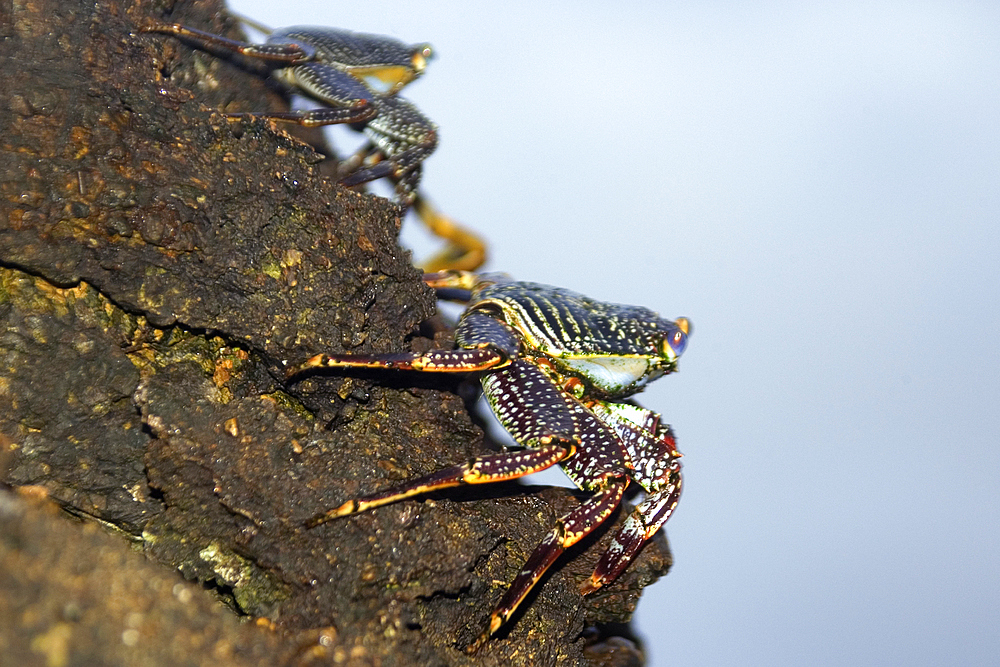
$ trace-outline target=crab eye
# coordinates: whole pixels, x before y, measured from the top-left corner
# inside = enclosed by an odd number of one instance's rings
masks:
[[[679,357],[684,351],[686,347],[688,337],[691,331],[691,325],[689,319],[681,317],[676,320],[676,328],[670,334],[666,340],[666,342],[675,357]]]
[[[667,341],[675,356],[680,356],[683,352],[686,346],[687,340],[687,335],[678,330],[671,334]]]

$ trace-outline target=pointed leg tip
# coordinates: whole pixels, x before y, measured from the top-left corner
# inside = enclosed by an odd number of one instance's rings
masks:
[[[183,27],[179,24],[174,24],[158,22],[154,21],[139,28],[139,32],[146,33],[178,33]]]
[[[503,619],[498,614],[492,614],[489,626],[478,639],[465,648],[466,655],[474,655],[478,653],[490,638],[500,627],[503,623]]]
[[[464,650],[465,655],[473,656],[476,655],[480,651],[486,640],[485,635],[480,637],[475,641],[467,646]]]
[[[581,594],[586,596],[603,587],[604,583],[600,578],[592,575],[580,588]]]
[[[322,367],[324,364],[324,354],[318,354],[302,363],[289,368],[286,372],[286,378],[290,378],[312,369]]]
[[[337,518],[357,512],[357,506],[355,501],[351,500],[336,508],[315,516],[306,521],[304,525],[307,529],[311,529]]]
[[[487,630],[478,638],[464,649],[465,655],[474,656],[478,654],[488,640],[491,633]]]

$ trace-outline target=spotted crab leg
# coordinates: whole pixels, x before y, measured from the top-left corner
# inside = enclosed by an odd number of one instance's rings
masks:
[[[418,110],[416,106],[400,96],[379,97],[378,115],[363,127],[362,132],[369,138],[372,148],[370,154],[376,156],[380,154],[383,159],[369,166],[358,165],[357,169],[341,178],[341,184],[350,187],[388,176],[393,180],[399,201],[409,206],[414,200],[421,175],[421,163],[436,149],[438,141],[436,126]],[[352,166],[357,162],[355,158],[350,161]]]
[[[313,57],[313,52],[296,43],[274,44],[256,44],[234,40],[179,24],[155,23],[141,28],[139,32],[151,32],[169,34],[198,44],[204,47],[237,53],[248,57],[255,58],[283,65],[291,65],[310,61]]]
[[[487,483],[512,479],[542,470],[574,456],[590,432],[581,432],[577,414],[583,409],[576,400],[566,394],[538,367],[525,360],[515,359],[510,364],[483,377],[484,392],[500,421],[524,450],[481,456],[462,464],[433,473],[403,485],[348,501],[339,506],[308,521],[307,526],[317,526],[327,521],[430,491],[465,484]],[[596,495],[562,518],[554,529],[535,550],[507,593],[492,613],[489,625],[483,636],[468,649],[477,650],[513,613],[530,590],[561,553],[599,525],[618,506],[628,481],[606,473],[593,479]],[[467,315],[462,324],[467,327],[470,319]],[[480,326],[487,327],[486,319],[484,315]],[[475,333],[467,328],[465,334]]]
[[[559,519],[556,525],[537,546],[492,613],[487,629],[466,651],[474,654],[510,618],[530,591],[562,553],[599,527],[617,508],[629,483],[626,471],[601,453],[610,454],[619,448],[619,438],[613,430],[572,397],[558,390],[542,370],[526,361],[519,360],[503,373],[490,374],[483,379],[484,392],[498,418],[516,440],[527,437],[533,425],[528,415],[541,411],[557,409],[561,418],[572,419],[575,440],[580,443],[579,452],[570,460],[562,465],[574,467],[573,479],[582,488],[595,494]],[[517,387],[530,390],[527,401],[510,389],[511,378],[516,378]]]
[[[447,468],[413,480],[403,485],[350,500],[338,507],[316,516],[306,522],[306,527],[312,528],[335,518],[356,513],[436,490],[469,484],[479,484],[506,481],[544,470],[558,463],[574,453],[576,447],[569,443],[547,445],[541,448],[476,457],[464,464]]]
[[[510,618],[527,595],[548,569],[566,549],[574,545],[602,524],[617,508],[628,485],[627,478],[611,477],[603,489],[557,521],[556,525],[537,546],[492,613],[488,627],[478,640],[468,647],[467,652],[474,653]]]
[[[672,483],[657,493],[650,495],[634,509],[606,552],[602,556],[590,578],[581,587],[581,592],[585,595],[593,592],[615,579],[631,562],[635,558],[643,544],[655,534],[671,515],[679,500],[682,482],[681,474],[677,470],[672,477]]]
[[[236,119],[247,118],[257,118],[297,124],[306,127],[320,127],[326,125],[356,123],[368,121],[376,115],[377,107],[367,105],[357,107],[321,108],[305,111],[275,112],[251,112],[229,113],[223,114],[228,118]]]
[[[520,347],[519,339],[509,326],[485,314],[471,313],[464,317],[455,333],[458,350],[432,350],[421,353],[404,352],[363,355],[334,355],[320,354],[289,370],[289,377],[311,369],[326,368],[372,368],[453,373],[464,373],[482,371],[504,367],[518,354]]]
[[[256,44],[234,40],[179,24],[158,23],[144,27],[140,31],[168,34],[210,50],[226,51],[262,61],[281,68],[287,68],[285,77],[292,84],[334,106],[305,111],[236,113],[224,114],[230,118],[256,117],[314,127],[333,124],[364,123],[374,118],[380,109],[371,101],[372,93],[362,82],[321,62],[314,62],[316,54],[312,47],[296,42]]]
[[[355,513],[430,491],[466,484],[488,483],[510,480],[543,470],[573,455],[579,442],[574,433],[575,427],[570,401],[537,368],[519,359],[508,367],[488,376],[483,384],[487,397],[494,400],[501,395],[505,396],[508,404],[505,424],[517,440],[528,449],[476,457],[464,464],[443,469],[399,486],[351,500],[308,521],[307,527],[317,526],[331,519]]]
[[[434,372],[443,372],[464,373],[489,370],[508,364],[510,359],[497,350],[485,347],[469,350],[465,349],[451,350],[433,350],[422,353],[394,353],[363,355],[334,355],[320,354],[289,370],[287,375],[290,377],[312,369],[329,368],[372,368]]]
[[[600,401],[588,402],[589,409],[602,423],[614,432],[622,446],[622,452],[633,468],[633,478],[649,491],[646,499],[636,507],[599,561],[592,575],[581,587],[582,594],[591,593],[612,581],[634,560],[643,544],[655,534],[671,515],[679,500],[682,484],[680,460],[682,454],[677,450],[674,434],[669,425],[661,424],[658,414],[635,405]]]

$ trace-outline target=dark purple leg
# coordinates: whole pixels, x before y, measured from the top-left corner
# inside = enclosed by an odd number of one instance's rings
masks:
[[[320,354],[289,370],[287,374],[290,377],[311,369],[326,368],[375,368],[432,372],[458,372],[463,373],[487,370],[501,366],[509,362],[509,358],[494,349],[484,347],[472,349],[442,350],[433,350],[423,353],[394,353],[363,355],[332,355]]]
[[[644,502],[638,505],[626,520],[624,525],[598,563],[594,572],[581,588],[583,594],[589,594],[615,579],[631,562],[637,555],[643,544],[656,533],[671,515],[678,502],[681,490],[682,480],[678,463],[676,468],[670,477],[667,485],[656,493],[649,495]]]
[[[492,317],[472,311],[465,314],[455,332],[456,341],[460,347],[453,350],[432,350],[422,353],[390,353],[363,355],[316,355],[304,363],[291,369],[287,375],[293,376],[307,370],[319,368],[376,368],[433,372],[460,373],[484,371],[505,366],[519,353],[520,345],[519,340],[509,326]]]
[[[349,107],[325,107],[311,110],[284,112],[255,112],[233,113],[225,114],[229,118],[237,119],[246,118],[260,118],[282,122],[294,123],[306,127],[316,127],[335,124],[355,123],[368,121],[376,115],[378,111],[377,107],[364,100]]]
[[[306,525],[311,528],[338,517],[345,516],[402,500],[406,498],[436,490],[467,484],[479,484],[506,481],[544,470],[571,455],[575,451],[573,445],[553,444],[541,448],[477,457],[464,464],[444,469],[416,479],[396,487],[348,501],[342,505],[310,519]]]
[[[553,529],[540,543],[525,563],[521,570],[491,615],[489,626],[482,636],[468,648],[467,652],[476,652],[510,617],[533,587],[564,550],[575,544],[598,527],[613,513],[620,503],[628,482],[627,478],[609,478],[604,488],[579,506],[561,518]]]
[[[221,36],[178,24],[154,24],[140,29],[141,32],[153,32],[173,35],[179,38],[194,42],[207,49],[213,48],[267,61],[277,64],[290,65],[309,61],[314,54],[297,43],[273,44],[256,44],[232,40]]]

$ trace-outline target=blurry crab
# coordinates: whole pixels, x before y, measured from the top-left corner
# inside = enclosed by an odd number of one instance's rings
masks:
[[[562,552],[596,529],[615,511],[632,481],[645,490],[646,498],[635,508],[580,590],[586,595],[615,580],[674,511],[681,489],[680,457],[671,428],[661,422],[658,414],[625,401],[652,380],[674,371],[692,330],[688,319],[666,320],[646,308],[600,302],[564,289],[513,280],[503,276],[455,271],[424,275],[425,283],[438,289],[440,296],[469,303],[454,332],[457,349],[363,355],[318,355],[289,371],[289,377],[320,368],[372,368],[451,373],[480,373],[484,394],[499,421],[523,449],[482,456],[394,487],[352,499],[308,521],[308,527],[437,489],[515,479],[558,464],[579,488],[594,495],[564,516],[536,548],[493,611],[487,629],[468,649],[475,652],[508,620],[525,597]]]
[[[323,105],[317,109],[283,112],[226,113],[231,118],[256,117],[314,127],[344,123],[365,134],[368,143],[338,168],[338,176],[345,187],[357,186],[386,177],[394,184],[398,204],[405,210],[412,206],[430,230],[450,244],[424,265],[425,270],[438,270],[446,267],[473,270],[485,263],[485,243],[476,235],[437,211],[418,192],[423,162],[437,147],[437,127],[414,105],[396,94],[400,89],[421,75],[433,53],[429,44],[408,45],[390,37],[323,27],[298,27],[270,30],[246,19],[239,20],[268,35],[264,44],[239,41],[178,24],[157,23],[144,27],[141,31],[171,34],[204,50],[236,54],[265,63],[274,77],[291,91],[309,97]]]

